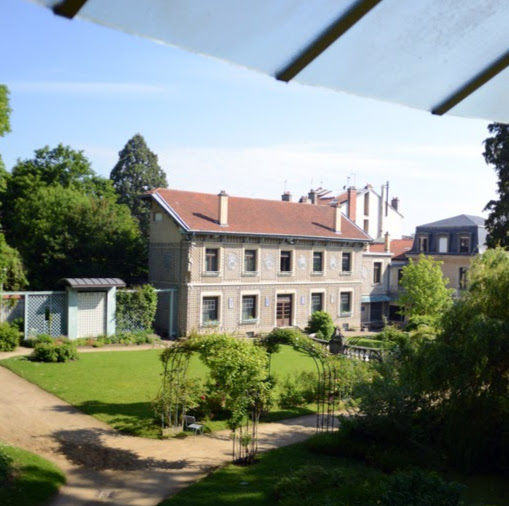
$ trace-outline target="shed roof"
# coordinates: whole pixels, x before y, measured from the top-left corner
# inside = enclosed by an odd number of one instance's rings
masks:
[[[58,281],[59,285],[69,286],[73,288],[104,288],[121,287],[125,287],[126,283],[122,280],[118,278],[63,278]]]

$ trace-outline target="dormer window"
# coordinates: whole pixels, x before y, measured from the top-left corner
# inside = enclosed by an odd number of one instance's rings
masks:
[[[426,235],[422,235],[418,237],[418,252],[421,253],[427,253],[428,251],[428,236]]]
[[[459,238],[459,252],[462,253],[470,253],[471,248],[470,245],[470,236],[468,235],[460,235]]]
[[[447,253],[448,251],[448,236],[446,235],[440,235],[438,238],[438,252],[441,253]]]

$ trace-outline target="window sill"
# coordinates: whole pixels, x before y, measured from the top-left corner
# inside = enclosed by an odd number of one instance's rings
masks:
[[[220,271],[205,271],[201,274],[205,277],[219,277],[220,273]]]
[[[350,317],[352,317],[352,313],[350,312],[348,313],[342,313],[338,316],[341,318]]]
[[[324,272],[322,271],[313,271],[309,274],[312,276],[318,276],[318,277],[322,276],[322,277],[324,276]]]
[[[278,276],[288,277],[293,275],[293,271],[279,271],[278,274]]]
[[[242,272],[242,276],[245,277],[254,277],[259,275],[259,272],[257,271],[245,271],[247,272]]]
[[[219,321],[210,321],[208,322],[203,322],[200,326],[203,328],[213,328],[221,326]]]
[[[240,321],[240,325],[250,325],[257,324],[259,323],[258,318],[252,318],[254,319],[250,319],[242,320]]]
[[[350,276],[352,275],[352,271],[341,271],[340,274],[342,276]]]

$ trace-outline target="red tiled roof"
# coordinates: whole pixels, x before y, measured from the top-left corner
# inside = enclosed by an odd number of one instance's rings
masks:
[[[343,215],[341,222],[341,233],[334,232],[335,208],[328,206],[228,196],[228,226],[218,225],[219,199],[218,195],[167,189],[157,189],[149,192],[167,210],[187,231],[202,232],[266,235],[271,236],[311,237],[341,240],[349,239],[369,242],[370,237]]]
[[[390,246],[390,251],[392,254],[392,260],[404,260],[407,252],[412,249],[413,243],[413,238],[406,238],[402,239],[395,239],[391,241]],[[370,251],[375,252],[385,252],[385,247],[384,243],[370,244]]]

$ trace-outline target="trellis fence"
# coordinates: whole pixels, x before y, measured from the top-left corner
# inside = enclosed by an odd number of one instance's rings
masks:
[[[96,307],[78,306],[78,310],[74,314],[77,322],[68,321],[69,307],[68,293],[64,291],[43,291],[39,292],[3,292],[0,296],[0,322],[11,322],[16,319],[22,319],[23,321],[25,339],[42,334],[47,334],[55,337],[68,335],[69,327],[73,325],[81,329],[95,329],[90,337],[95,337],[101,333],[100,329],[106,329],[105,322],[107,315],[105,304]],[[156,291],[158,299],[156,316],[153,325],[154,330],[162,336],[177,337],[177,289],[158,289]],[[145,330],[139,322],[134,319],[116,330],[130,331]],[[97,326],[98,318],[103,322]],[[84,335],[78,337],[88,337]],[[83,330],[84,334],[88,332]]]

